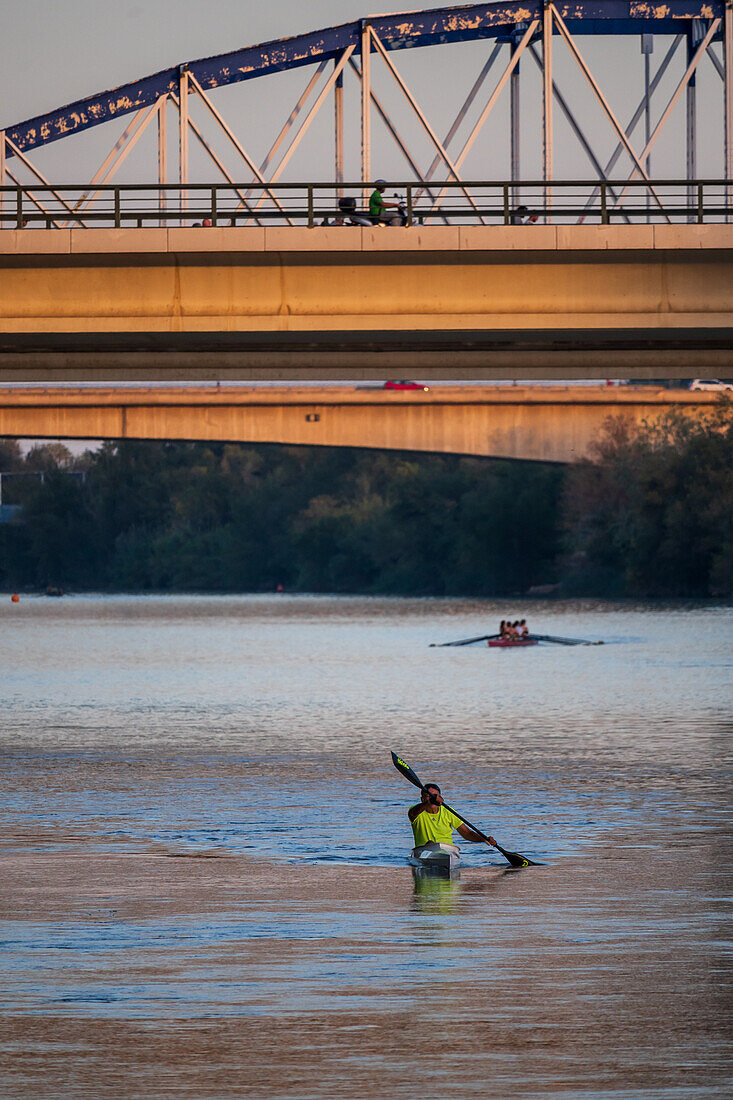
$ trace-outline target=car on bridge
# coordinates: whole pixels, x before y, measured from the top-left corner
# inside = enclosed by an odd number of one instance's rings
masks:
[[[692,391],[733,391],[733,382],[725,382],[715,379],[695,379],[690,384],[689,389]]]
[[[388,390],[426,391],[429,391],[429,386],[408,380],[389,380],[384,383],[383,389]]]

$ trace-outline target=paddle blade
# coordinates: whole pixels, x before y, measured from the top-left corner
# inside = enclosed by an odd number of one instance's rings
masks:
[[[512,867],[518,867],[538,866],[535,862],[525,857],[518,853],[505,850],[504,848],[494,842],[494,846],[508,861]]]
[[[423,785],[416,774],[408,764],[400,758],[393,752],[391,752],[392,761],[395,767],[407,780],[420,789],[423,790]]]

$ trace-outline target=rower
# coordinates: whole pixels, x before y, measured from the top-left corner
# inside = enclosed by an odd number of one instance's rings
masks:
[[[521,639],[527,638],[529,634],[529,630],[525,619],[522,619],[519,624],[519,631]]]
[[[464,824],[453,812],[444,806],[440,788],[437,784],[431,783],[422,788],[421,803],[409,807],[408,814],[412,827],[416,849],[430,843],[453,844],[453,832],[454,828],[466,840],[477,843],[484,842],[484,838]],[[489,838],[491,844],[495,843]]]

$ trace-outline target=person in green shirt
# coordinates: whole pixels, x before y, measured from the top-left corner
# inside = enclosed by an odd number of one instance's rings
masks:
[[[465,825],[453,812],[444,806],[439,786],[431,783],[422,788],[421,803],[411,806],[407,813],[412,827],[416,848],[431,843],[453,844],[453,830],[455,829],[465,840],[478,843],[484,842],[484,838]],[[493,838],[489,837],[489,843],[494,844]]]
[[[386,214],[385,211],[389,209],[398,208],[399,203],[386,201],[382,196],[387,186],[387,182],[382,179],[375,180],[375,189],[372,193],[369,200],[369,214],[370,218],[374,224],[401,224],[401,220],[399,216]]]

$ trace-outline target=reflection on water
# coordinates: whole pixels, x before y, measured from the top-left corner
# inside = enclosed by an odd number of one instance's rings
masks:
[[[732,612],[724,607],[642,607],[594,603],[522,605],[522,614],[542,633],[605,639],[604,647],[489,651],[486,646],[431,650],[428,643],[477,634],[512,612],[506,605],[464,601],[173,597],[0,601],[0,749],[3,759],[0,817],[0,1033],[7,1062],[3,1093],[15,1098],[364,1097],[378,1088],[388,1097],[436,1097],[717,1098],[730,1090],[730,828]],[[405,862],[413,841],[406,813],[415,793],[389,762],[390,748],[407,757],[425,780],[439,781],[450,804],[506,845],[548,865],[516,872],[485,845],[463,845],[461,872],[451,877],[420,873]]]
[[[428,913],[456,913],[460,890],[460,871],[458,870],[450,874],[443,874],[419,868],[411,867],[414,885],[414,909],[419,912]]]

